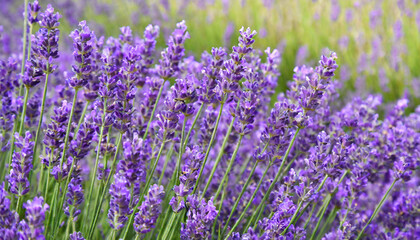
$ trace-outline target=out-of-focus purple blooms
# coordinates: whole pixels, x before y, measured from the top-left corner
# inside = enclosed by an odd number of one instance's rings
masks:
[[[373,29],[377,27],[380,23],[382,15],[383,15],[382,8],[380,6],[376,6],[376,8],[371,11],[369,15],[370,23],[370,27]]]
[[[93,64],[93,59],[95,48],[95,43],[96,37],[86,24],[86,21],[81,21],[79,24],[79,28],[71,32],[70,36],[73,40],[73,49],[74,47],[73,56],[76,64],[72,65],[72,70],[74,75],[67,80],[70,86],[74,88],[80,88],[86,86],[92,77]]]
[[[46,203],[44,203],[44,199],[41,197],[35,197],[32,201],[28,200],[27,203],[24,203],[23,206],[26,210],[26,221],[21,221],[20,226],[23,231],[18,233],[22,236],[23,235],[30,239],[44,239],[44,226],[45,214],[49,209],[49,205]]]
[[[331,12],[330,16],[332,21],[337,21],[340,14],[341,10],[340,4],[338,0],[331,0]]]
[[[308,51],[308,47],[309,46],[305,45],[299,48],[296,54],[296,58],[295,63],[296,66],[300,66],[306,63],[306,59],[307,59],[309,53]]]
[[[131,214],[132,211],[129,206],[131,197],[130,192],[130,185],[125,176],[117,172],[114,177],[114,183],[110,186],[109,193],[111,197],[110,202],[110,208],[108,212],[108,221],[112,229],[117,230],[123,228],[128,218],[127,215]]]
[[[165,193],[163,186],[159,186],[155,184],[150,187],[150,188],[144,200],[139,208],[139,212],[136,215],[134,221],[134,228],[137,234],[143,234],[148,232],[155,227],[156,222],[161,212],[161,206],[162,199]]]
[[[36,0],[32,3],[28,3],[28,22],[31,24],[37,23],[39,20],[38,21],[38,16],[39,12],[41,9],[37,0]]]
[[[232,35],[234,32],[234,24],[231,22],[229,22],[226,27],[225,32],[224,30],[223,41],[224,46],[228,47],[230,45],[231,41]]]
[[[25,137],[20,137],[18,133],[15,133],[15,146],[21,151],[15,151],[13,154],[12,161],[9,178],[9,190],[10,192],[19,196],[22,196],[29,192],[30,188],[30,183],[28,179],[28,175],[32,169],[32,163],[34,142],[30,141],[32,137],[31,133],[28,130],[25,134]]]
[[[395,40],[398,41],[404,36],[402,22],[401,20],[397,20],[394,25],[393,27],[394,35]]]
[[[186,223],[181,223],[181,239],[185,240],[188,239],[211,239],[211,229],[213,222],[217,216],[217,212],[216,208],[213,204],[213,197],[206,203],[205,199],[201,198],[196,195],[188,195],[187,200],[188,210]]]
[[[71,240],[85,240],[85,239],[82,234],[81,232],[75,232],[69,235],[70,239]]]

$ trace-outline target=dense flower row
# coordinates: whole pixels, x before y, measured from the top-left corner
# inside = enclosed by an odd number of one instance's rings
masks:
[[[160,28],[149,24],[142,37],[135,35],[129,27],[122,27],[118,38],[97,36],[84,20],[69,36],[73,42],[72,63],[60,57],[59,44],[60,15],[50,6],[43,10],[36,1],[27,5],[25,29],[30,24],[28,42],[24,41],[22,55],[12,55],[0,61],[0,137],[1,141],[0,239],[97,239],[103,236],[115,239],[416,239],[420,237],[420,191],[419,187],[420,143],[420,108],[408,113],[409,99],[403,98],[388,107],[382,107],[382,98],[378,94],[342,102],[337,91],[342,83],[334,78],[338,68],[337,57],[334,51],[322,56],[316,66],[297,66],[286,92],[273,97],[279,76],[280,52],[268,48],[263,52],[253,48],[257,31],[241,28],[238,43],[232,49],[214,48],[197,59],[187,54],[184,45],[190,37],[185,21],[178,23],[167,41],[167,47],[158,54],[156,43]],[[32,33],[32,26],[37,24],[39,31]],[[270,99],[276,99],[274,106],[270,107]]]

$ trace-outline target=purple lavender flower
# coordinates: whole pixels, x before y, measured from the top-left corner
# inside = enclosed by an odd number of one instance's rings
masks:
[[[38,15],[41,8],[37,0],[36,0],[32,3],[28,3],[28,22],[31,24],[37,23],[39,21],[38,19]]]
[[[161,53],[162,57],[160,60],[159,76],[164,79],[167,79],[171,77],[176,75],[179,71],[179,64],[184,56],[185,52],[184,45],[185,41],[191,37],[187,31],[187,27],[184,20],[176,25],[177,28],[175,29],[169,38],[168,43],[168,47]]]
[[[45,203],[43,197],[35,197],[32,201],[28,200],[27,203],[24,203],[23,206],[26,210],[26,218],[27,222],[25,221],[20,221],[20,226],[23,231],[19,233],[24,239],[27,239],[21,235],[23,235],[30,239],[44,239],[44,226],[45,214],[49,209],[49,205]]]
[[[82,179],[78,176],[74,176],[70,181],[68,187],[67,194],[66,192],[66,197],[67,199],[63,207],[64,209],[64,213],[68,216],[74,221],[77,221],[77,217],[81,212],[81,210],[76,208],[81,205],[84,199],[82,184]]]
[[[93,63],[93,59],[95,48],[95,43],[96,37],[86,24],[86,21],[82,21],[78,24],[80,28],[73,31],[70,36],[73,40],[73,48],[74,46],[73,56],[76,63],[75,65],[72,65],[72,70],[74,74],[71,78],[67,80],[70,86],[74,88],[79,88],[87,85],[92,77]]]
[[[137,234],[143,234],[149,232],[153,228],[155,228],[156,221],[159,216],[161,212],[161,206],[162,199],[165,193],[163,186],[159,186],[155,184],[151,186],[144,200],[139,208],[138,214],[137,212],[134,221],[134,228]]]
[[[213,222],[217,216],[217,212],[216,208],[213,204],[213,197],[206,203],[205,199],[200,198],[196,195],[188,195],[187,200],[188,209],[186,223],[181,223],[181,239],[211,239],[211,234],[210,232]]]
[[[15,239],[17,234],[17,224],[18,226],[19,217],[17,213],[13,211],[12,213],[11,208],[10,203],[11,205],[10,199],[7,198],[7,191],[5,190],[4,181],[0,186],[0,238],[5,239]]]
[[[131,214],[132,211],[129,206],[131,197],[129,187],[130,185],[125,176],[117,172],[114,177],[114,183],[110,186],[109,193],[111,197],[110,202],[110,208],[108,212],[108,221],[112,229],[117,230],[123,228],[127,219],[127,215]]]
[[[36,34],[32,36],[32,48],[30,62],[30,67],[36,68],[44,73],[53,73],[57,66],[53,64],[53,59],[57,59],[59,57],[58,50],[59,32],[58,28],[60,24],[58,21],[60,17],[61,17],[59,13],[54,13],[54,9],[48,4],[46,11],[40,14],[42,18],[39,22],[41,27]]]
[[[69,235],[70,239],[71,240],[85,240],[85,239],[82,234],[81,232],[75,232]]]
[[[183,156],[185,164],[182,168],[181,173],[182,173],[179,178],[180,184],[174,187],[175,196],[171,199],[170,204],[174,212],[178,212],[184,208],[185,204],[183,199],[191,193],[193,189],[196,182],[201,164],[204,158],[204,154],[201,150],[199,146],[195,146],[191,149],[187,147]]]
[[[15,145],[21,152],[14,151],[13,155],[9,178],[9,191],[19,196],[22,196],[29,192],[30,183],[28,179],[28,176],[32,168],[32,163],[34,142],[30,141],[32,137],[31,132],[27,131],[24,138],[15,133]]]

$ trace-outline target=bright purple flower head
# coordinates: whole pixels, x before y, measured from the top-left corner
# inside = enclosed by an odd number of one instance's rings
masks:
[[[138,234],[143,234],[148,232],[155,227],[156,222],[161,212],[161,205],[162,199],[165,193],[163,186],[159,186],[155,184],[151,186],[144,200],[139,208],[139,212],[136,214],[133,225],[135,230]]]
[[[186,223],[181,223],[181,239],[185,240],[188,239],[211,239],[211,228],[215,219],[217,215],[217,211],[215,206],[213,204],[213,197],[206,203],[205,199],[200,198],[196,195],[189,195],[187,198],[188,210]]]
[[[92,78],[93,64],[94,64],[93,59],[96,50],[95,47],[95,43],[96,37],[93,31],[90,30],[85,21],[81,21],[79,24],[79,29],[74,30],[70,35],[73,40],[73,49],[74,47],[73,56],[76,64],[72,66],[72,70],[74,74],[71,78],[67,80],[70,86],[74,88],[79,88],[87,85]]]
[[[114,182],[109,189],[109,193],[111,197],[110,202],[110,208],[108,212],[108,221],[113,229],[118,230],[124,227],[124,225],[128,218],[127,215],[131,214],[131,210],[129,206],[130,201],[131,197],[130,192],[130,188],[129,190],[130,185],[125,176],[117,172],[114,177]]]
[[[37,23],[39,21],[38,19],[38,15],[41,8],[37,0],[36,0],[32,3],[28,3],[28,22],[31,24]]]
[[[45,214],[49,209],[49,205],[45,203],[44,204],[44,199],[41,197],[35,197],[32,201],[28,200],[27,203],[24,203],[23,206],[26,210],[26,217],[27,223],[22,224],[23,220],[20,224],[23,225],[27,224],[29,227],[30,233],[25,234],[29,234],[29,238],[32,239],[41,239],[45,236],[43,236],[44,232],[44,226]]]
[[[27,131],[24,138],[15,133],[15,145],[20,151],[14,151],[12,159],[12,164],[9,177],[9,191],[19,196],[25,195],[29,190],[30,183],[28,179],[28,176],[32,168],[33,149],[34,143],[30,141],[32,137],[31,132]]]

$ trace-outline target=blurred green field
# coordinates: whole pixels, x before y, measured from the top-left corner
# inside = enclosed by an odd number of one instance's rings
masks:
[[[338,77],[344,82],[346,92],[354,92],[359,95],[364,95],[370,92],[381,92],[387,101],[392,101],[407,93],[418,103],[420,95],[420,70],[418,66],[420,59],[420,6],[416,0],[361,0],[357,1],[341,0],[276,0],[213,0],[207,1],[189,0],[166,0],[161,1],[139,0],[103,0],[81,1],[55,0],[52,4],[63,13],[62,31],[65,36],[74,28],[79,20],[86,19],[95,30],[108,36],[118,36],[120,26],[130,26],[136,34],[140,35],[148,24],[158,24],[162,29],[158,45],[163,47],[165,38],[178,21],[186,20],[191,37],[186,46],[187,52],[199,57],[203,51],[210,51],[211,47],[222,46],[229,47],[237,41],[238,29],[243,26],[253,28],[259,32],[254,46],[262,50],[268,47],[281,49],[283,53],[281,68],[282,74],[277,91],[285,90],[286,82],[292,78],[294,65],[299,64],[313,64],[325,48],[336,51],[339,58],[340,69]],[[51,1],[42,0],[40,5],[45,5]]]

